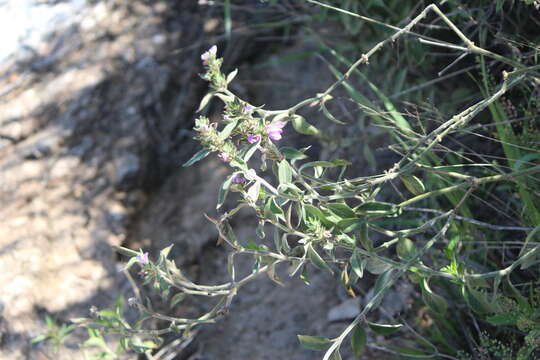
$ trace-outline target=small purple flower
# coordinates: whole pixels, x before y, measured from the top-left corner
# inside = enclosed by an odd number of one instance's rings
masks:
[[[235,174],[237,175],[233,176],[232,180],[231,180],[233,184],[241,184],[245,182],[246,180],[243,176],[242,174]]]
[[[270,139],[276,141],[281,139],[282,137],[283,128],[286,124],[287,123],[281,121],[277,121],[277,122],[266,125],[266,130]]]
[[[252,111],[254,108],[254,107],[248,104],[246,105],[245,105],[243,109],[244,113],[248,113]]]
[[[137,261],[142,264],[145,265],[149,263],[148,254],[148,252],[146,252],[142,254],[136,256]]]
[[[248,143],[253,144],[259,142],[261,139],[261,135],[258,134],[254,135],[251,134],[247,136],[247,139]]]
[[[231,159],[230,155],[226,153],[222,152],[223,153],[218,154],[218,156],[221,160],[225,162],[229,162]]]
[[[217,53],[217,46],[215,45],[213,45],[209,50],[201,55],[201,60],[204,62],[202,63],[206,65],[208,64],[208,60],[212,57],[215,57]]]
[[[230,116],[226,114],[226,115],[223,116],[223,119],[226,121],[230,121],[231,120]]]

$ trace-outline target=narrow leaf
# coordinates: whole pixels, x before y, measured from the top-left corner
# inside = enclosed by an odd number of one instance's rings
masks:
[[[330,339],[323,337],[318,336],[298,335],[298,338],[301,344],[305,347],[312,350],[317,350],[317,351],[326,349],[331,343],[332,343]]]
[[[357,324],[355,328],[354,332],[351,339],[351,344],[353,352],[356,357],[360,357],[360,356],[365,350],[367,341],[366,334],[364,328],[359,325],[361,324]]]
[[[403,325],[401,324],[381,324],[373,323],[369,322],[368,324],[371,329],[376,333],[382,335],[388,335],[400,329]]]
[[[298,115],[294,115],[292,118],[292,124],[294,129],[298,132],[305,135],[311,135],[316,136],[320,134],[320,131],[314,126],[308,123],[302,116]]]
[[[182,165],[183,167],[187,167],[190,166],[206,157],[207,156],[211,153],[211,151],[207,149],[203,149],[198,152],[195,155]]]
[[[327,270],[331,273],[333,274],[333,271],[327,263],[320,256],[313,248],[309,243],[307,246],[307,252],[310,259],[313,264],[317,267],[321,269]]]

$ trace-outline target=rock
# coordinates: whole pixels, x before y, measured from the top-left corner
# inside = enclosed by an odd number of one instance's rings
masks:
[[[349,320],[353,319],[360,313],[360,309],[361,299],[357,297],[348,300],[330,309],[327,315],[327,319],[329,322]]]

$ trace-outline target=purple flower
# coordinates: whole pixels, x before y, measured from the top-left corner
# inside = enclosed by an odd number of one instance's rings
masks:
[[[261,135],[257,134],[255,135],[251,135],[251,134],[247,136],[247,139],[248,143],[253,144],[259,142],[261,139]]]
[[[146,252],[142,254],[136,256],[137,261],[142,264],[145,265],[149,263],[148,254],[148,252]]]
[[[217,46],[215,45],[213,45],[209,50],[201,55],[201,60],[204,62],[202,63],[206,65],[208,64],[208,60],[212,57],[215,57],[217,53]]]
[[[244,113],[248,113],[252,111],[254,108],[254,107],[248,104],[246,105],[245,105],[243,109]]]
[[[266,125],[266,130],[270,139],[276,141],[281,139],[282,137],[283,128],[286,124],[287,123],[281,121],[277,121],[277,122]]]
[[[233,184],[241,184],[245,182],[246,180],[243,176],[242,174],[237,174],[233,176],[232,180],[231,180]]]
[[[223,153],[218,154],[218,156],[221,160],[225,162],[229,162],[231,159],[230,155],[226,153],[222,152]]]
[[[226,114],[226,115],[223,116],[223,119],[226,121],[230,121],[231,120],[230,116]]]

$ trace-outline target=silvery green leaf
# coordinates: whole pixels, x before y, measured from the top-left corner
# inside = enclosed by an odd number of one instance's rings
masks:
[[[326,217],[325,215],[319,208],[314,206],[310,204],[305,204],[304,207],[306,214],[318,220],[324,225],[330,227],[334,226],[335,224]]]
[[[229,84],[233,81],[236,76],[238,72],[238,69],[235,69],[235,70],[228,74],[227,79],[227,84]]]
[[[319,254],[315,251],[311,245],[312,244],[308,244],[307,247],[307,253],[312,263],[318,268],[326,270],[333,274],[333,270],[330,267]]]
[[[318,336],[298,335],[298,338],[301,344],[305,347],[312,350],[323,350],[327,348],[332,342],[330,339],[324,337]]]
[[[140,253],[136,251],[120,246],[114,245],[112,246],[115,251],[126,256],[131,257],[135,256],[140,255]]]
[[[273,122],[273,123],[278,121],[283,120],[289,117],[288,111],[284,111],[274,116],[271,122]]]
[[[419,178],[413,175],[407,176],[403,175],[400,177],[406,188],[414,195],[418,195],[426,192],[426,190],[425,186]]]
[[[238,121],[233,121],[225,126],[223,130],[219,133],[219,139],[224,141],[225,140],[227,139],[237,126],[238,125]]]
[[[216,209],[218,209],[222,206],[226,199],[232,180],[232,179],[236,174],[237,173],[230,175],[222,184],[219,190],[218,194],[218,198],[217,202]]]
[[[400,238],[396,247],[396,251],[399,258],[405,261],[408,261],[414,258],[417,254],[416,246],[415,245],[410,239],[406,238]]]
[[[281,238],[282,249],[287,253],[289,253],[291,250],[290,246],[287,239],[287,235],[288,234],[284,233]]]
[[[368,224],[364,221],[360,226],[359,242],[366,250],[371,252],[373,249],[373,243],[369,236],[369,229]]]
[[[278,166],[278,173],[279,183],[282,184],[288,184],[292,182],[292,169],[288,162],[285,160],[281,160]]]
[[[371,258],[367,259],[366,268],[369,272],[375,275],[377,275],[385,273],[392,266],[385,262],[376,258],[370,257]]]
[[[356,217],[355,213],[347,204],[343,203],[331,203],[324,205],[328,208],[335,214],[344,219],[347,218],[354,218]]]
[[[190,166],[206,157],[207,156],[211,153],[211,151],[207,149],[203,149],[199,151],[194,155],[186,162],[181,166],[186,167]]]
[[[330,120],[338,124],[345,125],[346,123],[339,120],[333,116],[327,108],[325,104],[325,102],[322,102],[320,107],[324,115]]]
[[[134,256],[133,258],[132,256],[124,267],[123,270],[126,271],[130,269],[134,264],[138,262],[137,258]]]
[[[350,263],[353,270],[360,279],[361,277],[362,279],[365,266],[365,259],[361,258],[361,256],[359,252],[355,249],[350,259]]]
[[[304,169],[311,167],[312,167],[333,168],[338,166],[340,166],[330,161],[313,161],[301,165],[299,169],[301,171]]]
[[[336,223],[337,226],[341,231],[345,233],[349,233],[354,231],[361,227],[361,225],[365,223],[365,220],[356,218],[350,218],[346,219],[343,219]]]
[[[221,99],[224,103],[228,103],[234,100],[234,97],[221,93],[216,93],[215,96]]]
[[[396,205],[378,202],[365,202],[354,209],[357,213],[365,215],[398,215],[399,209]]]
[[[298,132],[305,135],[311,135],[316,136],[320,134],[320,131],[314,126],[308,123],[305,119],[305,118],[299,115],[293,115],[292,118],[292,124],[294,129]]]
[[[298,150],[290,147],[283,147],[278,150],[284,155],[285,155],[285,158],[294,162],[295,160],[299,160],[307,158],[308,156],[304,154],[304,152]]]
[[[341,353],[340,355],[340,350],[338,347],[337,349],[333,351],[333,352],[329,358],[329,360],[342,360]]]
[[[247,195],[250,200],[254,203],[256,203],[259,197],[260,189],[261,184],[259,183],[261,182],[257,181],[248,189]]]
[[[365,351],[367,340],[366,334],[364,328],[359,324],[357,324],[351,338],[351,344],[353,352],[356,357],[360,357],[361,354]]]
[[[247,163],[251,158],[256,151],[258,148],[259,150],[259,145],[260,144],[257,143],[253,144],[248,147],[246,152],[244,156],[243,155],[243,160]]]
[[[170,308],[172,308],[185,299],[185,294],[183,293],[178,293],[172,297],[170,303]]]
[[[161,250],[159,255],[165,259],[167,259],[168,256],[171,250],[174,245],[175,244],[172,244],[167,247]]]
[[[200,112],[209,102],[215,94],[214,92],[209,92],[211,93],[206,94],[201,101],[201,102],[196,112]]]
[[[376,333],[382,335],[388,335],[400,329],[403,325],[401,324],[380,324],[368,322],[369,327]]]
[[[395,280],[393,276],[394,269],[391,268],[378,277],[374,286],[373,291],[373,296],[366,306],[365,305],[364,311],[369,311],[375,307],[381,301],[386,290],[392,286]]]

